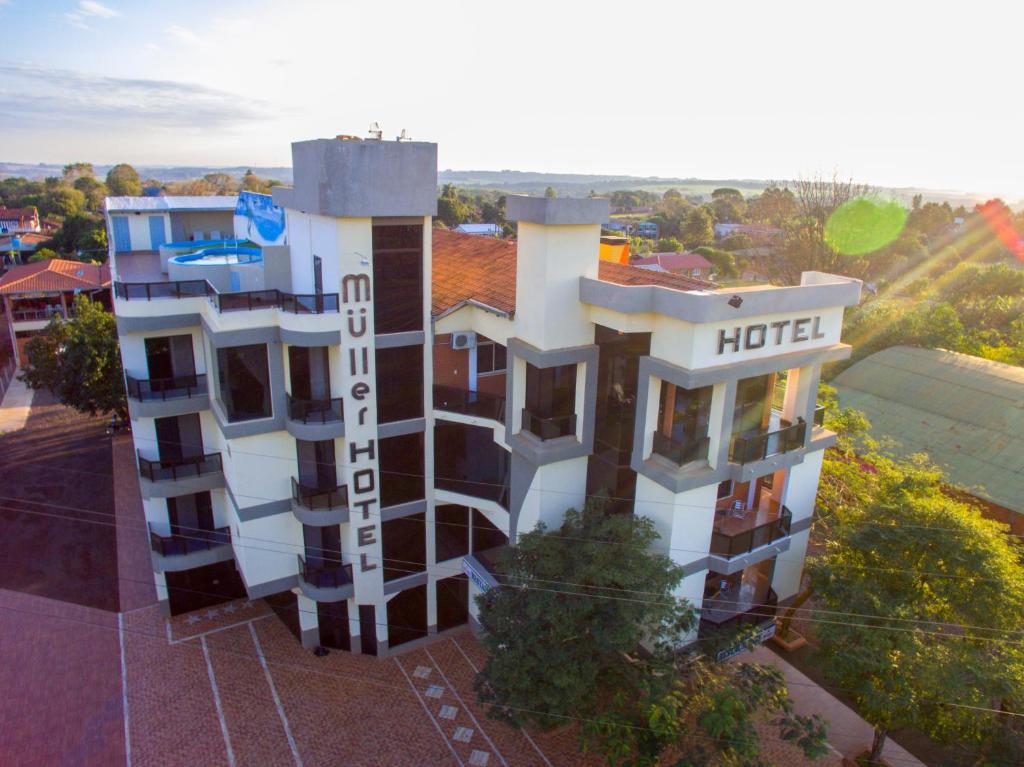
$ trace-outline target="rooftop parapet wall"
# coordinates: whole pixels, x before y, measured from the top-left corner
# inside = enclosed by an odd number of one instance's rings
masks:
[[[600,225],[608,221],[610,213],[610,201],[604,198],[542,198],[517,195],[511,195],[506,198],[507,209],[506,216],[508,220],[549,226],[556,225]]]
[[[317,139],[292,144],[294,183],[293,188],[275,188],[272,193],[275,204],[317,215],[337,217],[430,216],[436,215],[437,193],[437,145],[432,143]]]

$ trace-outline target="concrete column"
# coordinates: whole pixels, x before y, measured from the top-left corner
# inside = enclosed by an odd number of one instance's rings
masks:
[[[17,340],[13,326],[12,303],[9,296],[4,295],[4,305],[8,323],[8,327],[13,348],[13,352],[16,365],[20,367],[20,357]]]
[[[319,629],[316,602],[302,594],[300,590],[294,589],[297,599],[299,622],[303,646],[307,648],[314,647],[319,644]]]

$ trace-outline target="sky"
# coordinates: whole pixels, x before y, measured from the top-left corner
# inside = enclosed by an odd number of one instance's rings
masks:
[[[293,0],[0,0],[0,160],[12,162],[73,162],[234,166],[290,165],[290,142],[345,133],[363,135],[375,120],[390,139],[405,129],[412,138],[439,143],[439,168],[534,171],[707,178],[785,179],[835,173],[880,186],[913,186],[1024,198],[1024,104],[1019,85],[1019,38],[1024,6],[1006,2],[779,0],[623,1],[518,0],[514,2]]]

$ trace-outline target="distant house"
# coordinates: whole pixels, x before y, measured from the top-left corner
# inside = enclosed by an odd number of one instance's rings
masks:
[[[871,424],[871,435],[892,440],[891,452],[905,457],[915,453],[924,453],[945,472],[955,495],[967,496],[981,506],[985,515],[1010,525],[1014,535],[1024,535],[1024,369],[963,354],[948,351],[895,346],[869,356],[842,372],[833,382],[841,405],[864,412]]]
[[[764,224],[716,223],[714,227],[714,235],[716,240],[720,240],[733,234],[744,234],[748,236],[757,244],[763,245],[769,243],[783,232],[780,228]]]
[[[699,254],[690,252],[667,252],[665,253],[654,253],[648,256],[633,260],[632,265],[646,269],[673,273],[695,278],[708,278],[713,267],[712,263]]]
[[[629,235],[633,227],[627,222],[615,221],[611,221],[606,223],[602,224],[602,228],[609,231],[618,232]]]
[[[24,262],[29,254],[35,251],[40,244],[50,239],[48,234],[32,232],[17,234],[0,235],[0,257],[4,266],[11,265]]]
[[[647,221],[637,222],[634,228],[634,232],[638,237],[652,239],[657,239],[659,236],[659,228],[656,222]]]
[[[68,317],[75,295],[85,294],[109,307],[111,279],[109,267],[62,259],[50,259],[11,268],[0,279],[0,292],[15,354],[16,363],[20,364],[24,354],[24,344],[45,327],[53,316]]]
[[[464,223],[456,227],[454,231],[465,234],[494,237],[501,237],[502,233],[502,229],[500,225],[492,223]]]
[[[33,206],[18,208],[0,207],[0,234],[38,232],[42,231],[40,220],[37,208]]]

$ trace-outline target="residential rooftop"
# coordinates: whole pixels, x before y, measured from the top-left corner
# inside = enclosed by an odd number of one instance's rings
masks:
[[[132,196],[110,197],[106,198],[106,209],[111,212],[161,212],[180,211],[232,211],[237,207],[238,196],[231,196],[158,196],[154,197],[138,196]]]
[[[75,261],[60,259],[51,259],[13,267],[0,279],[0,294],[7,295],[84,290],[94,290],[111,286],[110,268],[106,264],[96,265]]]

